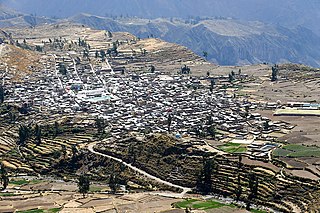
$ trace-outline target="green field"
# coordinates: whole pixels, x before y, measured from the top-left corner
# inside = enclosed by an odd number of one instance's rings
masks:
[[[247,150],[246,146],[242,144],[232,143],[229,143],[225,144],[217,147],[220,149],[225,152],[232,153],[243,153],[247,151]]]
[[[232,205],[228,205],[220,203],[216,201],[211,200],[205,201],[201,201],[194,199],[190,199],[180,202],[176,203],[173,205],[177,208],[185,209],[186,208],[199,209],[204,210],[211,209],[220,208],[224,206],[236,207]]]
[[[267,213],[267,211],[261,210],[252,210],[249,212],[256,213]]]
[[[286,145],[281,148],[277,149],[273,152],[273,155],[277,157],[320,157],[320,149],[319,147],[311,146],[310,147],[302,145],[292,144],[288,144],[290,145]]]
[[[18,194],[11,193],[7,193],[3,192],[5,193],[0,193],[0,197],[6,197],[17,196]]]
[[[36,209],[23,211],[17,211],[17,213],[56,213],[60,211],[62,209],[60,208],[51,208],[53,209],[44,210],[40,209]]]
[[[24,179],[13,179],[8,183],[15,185],[21,185],[32,184],[36,184],[42,182],[41,180],[31,180],[31,181]]]

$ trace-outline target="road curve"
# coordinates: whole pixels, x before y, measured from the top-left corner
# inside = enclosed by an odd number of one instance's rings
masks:
[[[183,192],[179,194],[171,194],[167,196],[169,196],[183,198],[187,192],[192,191],[192,189],[190,188],[185,187],[177,185],[161,179],[146,172],[132,165],[127,163],[120,159],[112,156],[101,153],[94,150],[94,146],[99,142],[95,142],[88,145],[88,150],[93,153],[97,155],[103,156],[121,163],[131,169],[147,177],[156,181],[156,182],[164,184],[168,186],[177,188],[183,190]]]

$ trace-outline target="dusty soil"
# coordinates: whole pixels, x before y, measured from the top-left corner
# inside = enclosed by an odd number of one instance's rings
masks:
[[[272,120],[278,120],[290,123],[290,124],[295,125],[295,128],[288,134],[278,139],[285,142],[297,144],[314,145],[320,146],[320,136],[319,132],[320,126],[320,117],[296,116],[273,116],[273,111],[269,110],[257,110],[256,112],[260,113],[261,115],[269,118]]]

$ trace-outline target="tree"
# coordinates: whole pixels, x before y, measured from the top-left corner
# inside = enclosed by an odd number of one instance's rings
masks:
[[[43,51],[43,48],[41,46],[37,45],[36,45],[35,49],[36,47],[36,51],[41,52]]]
[[[86,48],[83,52],[83,57],[85,58],[89,58],[89,50]]]
[[[211,192],[212,192],[212,179],[213,163],[212,159],[205,157],[203,157],[203,166],[198,176],[197,185],[197,190],[203,193],[203,194],[207,194]]]
[[[267,121],[264,123],[264,127],[263,125],[264,130],[268,130],[270,128],[269,121]]]
[[[276,81],[278,78],[278,71],[279,73],[278,65],[276,65],[272,67],[272,74],[271,81]]]
[[[60,62],[58,65],[59,67],[59,71],[62,75],[66,75],[67,73],[67,69],[65,64]]]
[[[242,193],[243,189],[242,191],[241,179],[241,175],[238,169],[237,185],[236,190],[235,188],[236,201],[239,201],[241,197]]]
[[[40,145],[41,141],[41,127],[37,124],[35,127],[35,131],[34,129],[35,133],[35,141],[37,145]]]
[[[251,172],[248,174],[249,184],[250,194],[248,196],[246,204],[246,210],[250,211],[250,205],[251,207],[252,200],[256,198],[258,194],[258,188],[259,180],[255,173]]]
[[[150,70],[151,73],[154,73],[155,71],[155,66],[153,65],[151,65]]]
[[[114,37],[113,36],[111,32],[109,31],[107,31],[107,36],[110,38]]]
[[[216,136],[216,129],[214,125],[210,125],[207,130],[208,133],[214,140]]]
[[[104,50],[100,50],[100,56],[102,59],[103,61],[106,57],[106,52]]]
[[[0,181],[2,185],[2,190],[5,190],[7,187],[9,183],[9,178],[6,170],[2,162],[0,166],[2,167],[0,169],[1,177]]]
[[[0,86],[0,103],[3,103],[4,101],[4,96],[5,94],[3,86]]]
[[[109,181],[108,183],[111,190],[111,193],[114,194],[116,193],[119,188],[119,183],[118,174],[115,170],[115,166],[116,165],[112,164],[111,173],[109,177]]]
[[[181,74],[190,74],[191,70],[187,65],[183,65],[185,66],[181,67]]]
[[[213,79],[211,79],[210,84],[210,91],[212,94],[215,84],[215,80]]]
[[[109,179],[109,186],[111,190],[111,193],[114,194],[116,193],[119,188],[119,181],[117,176],[118,175],[113,172],[110,176]]]
[[[245,108],[245,116],[247,117],[249,115],[249,111],[250,109],[249,105],[246,105]]]
[[[55,122],[54,125],[54,137],[55,137],[60,133],[60,129],[59,124],[56,120]]]
[[[234,81],[234,77],[231,72],[228,77],[229,79],[230,84],[232,81]]]
[[[75,160],[78,152],[77,146],[74,144],[72,146],[72,151],[71,149],[72,153],[72,159]]]
[[[95,123],[97,130],[99,134],[102,133],[104,133],[105,125],[106,127],[104,119],[97,117],[95,121]]]
[[[168,131],[170,134],[171,130],[172,118],[172,117],[171,113],[169,113],[168,116],[167,121],[168,127]]]
[[[30,135],[30,131],[28,127],[24,125],[20,125],[19,130],[19,136],[18,145],[24,146],[27,140],[29,139]]]
[[[208,54],[208,52],[204,51],[203,50],[203,55],[206,60],[207,60]]]
[[[99,53],[96,49],[95,54],[95,58],[98,58],[99,57]]]
[[[87,194],[90,188],[90,181],[88,176],[82,174],[82,175],[79,176],[78,181],[78,187],[79,193],[83,194],[83,196],[84,198],[86,193]]]

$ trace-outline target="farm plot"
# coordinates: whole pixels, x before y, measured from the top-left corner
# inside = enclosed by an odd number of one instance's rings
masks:
[[[247,150],[247,146],[245,144],[231,143],[227,143],[225,144],[217,147],[220,149],[225,152],[230,153],[245,153]]]
[[[277,157],[290,157],[294,158],[307,157],[320,157],[320,148],[315,146],[307,146],[295,144],[288,144],[290,145],[286,145],[281,148],[276,149],[273,153],[274,156]]]

